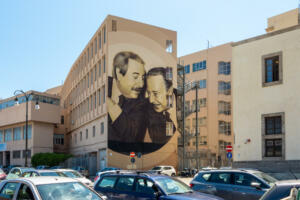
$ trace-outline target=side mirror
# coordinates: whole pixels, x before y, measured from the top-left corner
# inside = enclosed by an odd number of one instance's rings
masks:
[[[253,187],[257,189],[261,189],[261,184],[257,182],[251,182],[251,187]]]
[[[160,199],[158,198],[163,195],[162,194],[160,191],[156,191],[158,192],[155,192],[155,195],[156,199]]]

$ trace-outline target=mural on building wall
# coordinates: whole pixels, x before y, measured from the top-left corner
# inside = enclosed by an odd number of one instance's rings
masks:
[[[107,101],[109,118],[108,125],[108,144],[110,149],[116,152],[127,155],[132,151],[147,154],[157,151],[167,144],[174,135],[176,128],[176,120],[175,91],[173,83],[173,68],[166,65],[154,65],[148,64],[144,56],[134,51],[118,51],[112,56],[111,63],[111,75],[108,79],[108,96]]]

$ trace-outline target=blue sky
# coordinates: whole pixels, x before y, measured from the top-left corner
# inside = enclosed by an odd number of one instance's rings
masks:
[[[265,33],[265,29],[267,25],[267,18],[298,7],[298,0],[192,0],[62,0],[0,0],[0,98],[11,97],[16,89],[44,91],[63,83],[71,66],[106,16],[110,14],[177,31],[178,41],[178,56],[184,55],[207,48],[207,39],[214,46],[233,41],[237,41]]]

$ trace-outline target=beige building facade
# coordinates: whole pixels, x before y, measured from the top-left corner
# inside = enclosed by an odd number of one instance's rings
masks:
[[[55,125],[60,123],[60,99],[58,96],[34,91],[29,91],[25,93],[29,95],[28,110],[28,164],[30,165],[30,159],[33,154],[44,152],[51,152],[55,151],[55,145],[59,148],[64,149],[63,144],[64,135],[59,135],[62,142],[58,144],[55,141]],[[26,128],[25,124],[26,114],[26,100],[23,94],[9,98],[1,100],[0,104],[0,165],[24,165],[25,161],[25,154]],[[35,109],[38,102],[39,110]],[[15,100],[17,96],[18,100],[18,105]]]
[[[72,66],[60,92],[62,111],[62,115],[65,124],[58,127],[59,130],[64,130],[66,134],[66,145],[69,153],[74,155],[70,165],[79,165],[88,167],[91,174],[107,166],[118,167],[125,169],[133,168],[138,169],[149,169],[155,165],[166,164],[177,166],[177,145],[176,116],[175,107],[168,108],[164,113],[168,112],[173,120],[172,130],[167,138],[168,142],[163,145],[159,144],[152,149],[151,131],[148,130],[144,132],[143,141],[139,142],[131,141],[127,143],[118,142],[118,137],[128,140],[131,136],[126,134],[131,132],[127,131],[129,124],[138,120],[131,113],[141,113],[141,110],[127,111],[127,107],[121,107],[120,99],[123,91],[119,91],[119,97],[116,97],[115,89],[120,86],[120,81],[114,75],[116,69],[113,68],[117,56],[121,55],[121,59],[129,55],[134,59],[142,60],[143,70],[141,79],[146,82],[146,73],[155,67],[161,67],[165,69],[171,68],[172,73],[176,73],[176,52],[177,36],[176,32],[161,28],[125,19],[113,16],[107,16]],[[126,109],[127,118],[118,119],[119,121],[128,119],[127,123],[121,123],[116,128],[113,118],[115,111],[111,104],[120,106],[122,117]],[[144,82],[135,93],[145,92],[145,96],[139,96],[148,106],[147,94]],[[135,157],[135,162],[131,164],[129,154],[133,150],[136,154],[141,153],[141,157]],[[176,76],[172,76],[171,80],[173,84],[172,87],[176,88]],[[108,135],[121,134],[113,139]],[[138,73],[133,79],[140,79]],[[139,123],[135,123],[134,126],[140,127]],[[141,106],[141,109],[146,109],[146,106]],[[166,127],[161,134],[165,134]],[[124,102],[128,100],[125,95]],[[123,130],[128,132],[123,135]],[[148,110],[145,110],[145,117]]]
[[[197,162],[199,162],[198,167],[217,166],[225,166],[229,165],[229,161],[226,157],[225,146],[233,144],[233,133],[231,129],[232,125],[231,106],[232,102],[231,99],[231,43],[226,44],[204,50],[177,58],[180,65],[184,66],[185,72],[185,82],[186,86],[185,101],[185,152],[186,150],[185,161],[186,165],[183,167],[197,167]],[[197,157],[196,150],[196,91],[195,86],[198,85],[198,145],[199,153]],[[179,157],[182,164],[182,152],[179,152]],[[178,112],[178,117],[182,111],[182,107]],[[182,144],[183,140],[181,136],[179,144]],[[183,76],[181,72],[179,76]]]
[[[299,56],[300,52],[300,26],[292,22],[293,26],[287,27],[282,25],[281,28],[269,33],[242,41],[233,44],[232,70],[233,72],[233,115],[235,139],[235,152],[234,156],[235,166],[242,167],[252,167],[271,172],[284,171],[291,171],[298,170],[300,155],[298,150],[299,132],[299,108],[300,97],[298,93],[299,77],[300,72],[299,68],[300,62]],[[270,19],[276,20],[278,24],[286,23],[286,13]],[[291,11],[295,19],[298,18],[296,11]],[[283,22],[280,21],[283,16]]]

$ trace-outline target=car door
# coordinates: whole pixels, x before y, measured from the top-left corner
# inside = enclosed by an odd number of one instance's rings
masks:
[[[97,192],[102,194],[108,197],[108,199],[112,199],[114,195],[115,189],[114,191],[114,187],[118,178],[117,176],[104,176],[100,181],[96,182],[96,184],[94,188]]]
[[[118,179],[116,184],[115,185],[111,200],[124,200],[122,199],[131,200],[135,200],[134,186],[135,178],[132,176],[120,176]]]
[[[137,177],[139,178],[136,179],[135,188],[135,200],[155,200],[156,198],[155,190],[153,189],[154,183],[151,181],[144,178]]]
[[[207,188],[211,190],[213,195],[215,195],[223,198],[226,200],[232,200],[232,195],[233,191],[232,184],[232,173],[230,172],[212,172],[207,182]]]
[[[261,186],[262,184],[262,182],[250,174],[244,173],[234,173],[234,177],[233,194],[232,199],[235,200],[257,200],[263,195],[265,191],[261,188],[256,188],[251,186],[251,183],[255,182],[260,184]]]
[[[0,192],[0,199],[3,200],[12,200],[16,194],[16,191],[20,184],[16,182],[7,182],[2,188]]]

